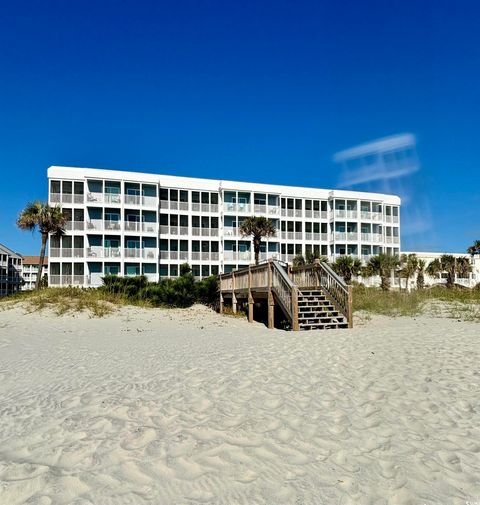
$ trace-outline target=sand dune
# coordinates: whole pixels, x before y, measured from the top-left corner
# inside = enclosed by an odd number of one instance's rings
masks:
[[[178,505],[195,504],[360,504],[438,504],[453,505],[480,502],[480,325],[452,320],[421,318],[375,319],[356,329],[324,332],[287,333],[217,315],[200,306],[180,311],[125,309],[103,319],[90,319],[84,315],[62,317],[26,314],[19,307],[0,313],[0,505],[29,504],[122,505],[133,504]]]

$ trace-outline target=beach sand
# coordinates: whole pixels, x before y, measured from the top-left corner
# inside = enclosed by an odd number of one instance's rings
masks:
[[[213,313],[198,306],[183,310],[125,308],[100,320],[83,315],[57,317],[48,313],[28,314],[20,306],[0,312],[0,504],[151,505],[232,504],[353,505],[434,504],[455,505],[480,502],[480,324],[437,318],[375,318],[351,330],[288,332],[266,329],[263,325]]]

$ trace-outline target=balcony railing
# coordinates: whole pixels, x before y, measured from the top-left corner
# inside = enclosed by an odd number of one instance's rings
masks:
[[[229,237],[235,237],[240,236],[240,233],[238,228],[236,227],[224,227],[224,236]]]
[[[280,213],[280,207],[278,206],[268,205],[268,214],[275,215],[279,215]]]
[[[188,202],[181,202],[175,201],[161,200],[160,203],[160,208],[162,209],[169,210],[167,209],[176,210],[188,211],[189,207],[189,206]]]
[[[246,212],[250,213],[252,208],[252,206],[248,203],[235,203],[225,202],[224,204],[225,212],[239,212],[241,213]]]
[[[328,239],[328,233],[318,233],[306,232],[305,235],[305,240],[322,241],[327,241]]]
[[[50,257],[55,258],[79,258],[84,256],[84,248],[64,248],[50,247]]]
[[[89,284],[88,280],[88,276],[83,275],[65,274],[63,275],[50,275],[48,279],[49,285],[55,286],[62,285],[66,286],[73,285],[71,286],[80,285],[87,285]]]
[[[120,221],[110,220],[104,220],[104,230],[107,231],[120,231],[121,229],[121,225]]]
[[[140,232],[142,229],[142,223],[139,221],[128,221],[128,220],[124,222],[124,227],[125,231],[136,232]]]
[[[103,231],[103,220],[101,219],[92,219],[86,222],[86,228],[87,230],[96,231]]]
[[[356,232],[347,232],[347,240],[350,241],[354,241],[358,240],[358,233]]]
[[[65,230],[71,231],[69,230],[84,230],[85,226],[85,225],[84,221],[69,221],[66,223]]]

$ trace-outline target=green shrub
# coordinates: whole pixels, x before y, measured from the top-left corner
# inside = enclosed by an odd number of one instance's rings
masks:
[[[196,283],[195,288],[195,297],[198,302],[212,307],[215,306],[219,299],[218,280],[218,276],[211,276],[201,280]]]

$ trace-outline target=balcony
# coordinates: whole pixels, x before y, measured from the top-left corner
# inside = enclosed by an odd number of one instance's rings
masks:
[[[239,228],[235,227],[224,227],[224,236],[227,237],[235,237],[240,236]]]
[[[86,254],[87,258],[103,258],[104,256],[104,250],[103,246],[88,246],[86,249]]]
[[[142,222],[142,227],[141,225],[142,232],[147,233],[152,233],[157,234],[157,223],[155,222]]]
[[[318,233],[306,232],[305,235],[305,240],[321,241],[325,242],[328,241],[328,233]]]
[[[279,215],[280,213],[280,208],[281,207],[277,206],[268,205],[268,214],[273,215]]]
[[[152,196],[134,195],[130,195],[126,194],[128,195],[124,195],[124,201],[125,205],[141,206],[146,207],[157,207],[157,201],[158,203],[157,197]]]
[[[267,207],[266,205],[256,204],[254,206],[254,213],[257,214],[266,214],[267,212]]]
[[[238,260],[245,261],[250,261],[251,259],[251,255],[250,251],[239,251],[241,252],[233,251],[224,251],[224,260],[229,261],[234,261]]]
[[[373,233],[371,238],[372,242],[379,243],[381,243],[383,241],[383,237],[382,234],[374,233]]]
[[[140,232],[142,229],[142,223],[139,221],[125,221],[124,223],[124,227],[125,231],[132,232]]]
[[[188,202],[181,202],[175,201],[161,200],[160,203],[160,209],[165,210],[172,209],[170,210],[175,210],[188,211],[189,207],[189,206]]]
[[[89,231],[103,231],[103,224],[104,224],[102,219],[92,219],[86,222],[86,229]]]
[[[334,217],[337,219],[345,219],[347,215],[347,211],[342,209],[335,209],[334,213]]]
[[[120,231],[121,229],[121,225],[120,221],[110,220],[105,220],[104,223],[104,230],[107,231]]]
[[[65,230],[69,231],[74,230],[80,231],[85,229],[85,225],[84,221],[68,221],[65,226]]]
[[[83,247],[81,248],[58,248],[50,247],[50,257],[55,258],[84,258],[84,251]]]
[[[380,212],[372,212],[371,215],[371,219],[374,221],[382,221],[383,219],[383,214]]]
[[[124,257],[127,258],[141,258],[142,256],[142,249],[140,248],[125,248],[124,251]]]
[[[358,233],[356,232],[347,232],[346,237],[347,241],[357,241],[358,239]]]
[[[368,232],[362,232],[361,235],[361,241],[364,242],[368,242],[372,241],[372,234]]]
[[[334,232],[334,237],[335,241],[346,241],[346,233],[344,232]]]
[[[107,247],[103,249],[103,254],[105,258],[120,258],[121,256],[121,249],[118,247]]]
[[[251,211],[251,205],[246,203],[233,203],[228,202],[224,203],[225,212],[230,212],[237,213],[235,212],[246,213],[250,213]]]
[[[63,286],[87,285],[89,284],[88,280],[88,276],[82,275],[76,275],[68,274],[66,275],[50,275],[48,281],[49,285],[56,286],[65,285]]]

